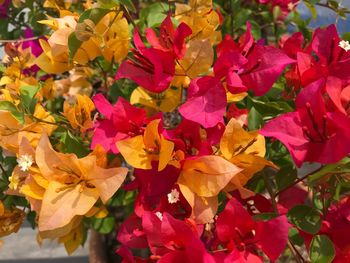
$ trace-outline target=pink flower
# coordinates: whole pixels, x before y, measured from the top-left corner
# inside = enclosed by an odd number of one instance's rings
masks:
[[[216,77],[220,79],[225,78],[228,90],[232,93],[238,93],[247,91],[249,87],[257,96],[261,96],[267,93],[287,65],[296,62],[287,56],[282,50],[269,46],[264,46],[261,41],[255,43],[251,31],[250,23],[248,21],[247,26],[247,33],[240,38],[239,43],[235,43],[230,36],[226,36],[222,42],[217,47],[218,58],[214,66],[214,72]]]
[[[152,28],[146,29],[146,37],[148,41],[154,48],[167,52],[171,52],[174,58],[178,59],[182,59],[184,57],[186,49],[185,42],[185,38],[192,34],[191,28],[184,23],[181,23],[175,31],[170,14],[164,20],[161,25],[159,31],[159,38],[157,38],[156,34]]]
[[[23,49],[27,48],[31,48],[31,50],[32,54],[36,57],[38,57],[43,51],[40,45],[39,40],[40,39],[37,39],[33,40],[23,41],[22,47]],[[30,28],[26,28],[24,31],[24,37],[27,38],[32,38],[34,37],[34,33],[32,29]],[[42,37],[40,38],[45,39],[45,37]]]
[[[260,132],[263,136],[273,137],[281,141],[287,147],[293,158],[297,166],[301,166],[303,162],[307,161],[314,162],[318,162],[323,164],[334,163],[346,156],[350,151],[350,119],[340,112],[336,111],[330,112],[326,107],[322,92],[325,82],[323,78],[306,87],[300,92],[296,99],[296,111],[281,115],[269,122],[265,126]]]
[[[123,78],[129,79],[135,82],[140,86],[152,92],[159,93],[165,91],[169,86],[173,78],[175,71],[175,64],[172,52],[153,48],[155,47],[148,48],[144,45],[136,29],[134,35],[134,42],[136,49],[132,49],[133,55],[133,59],[130,58],[123,62],[120,66],[115,77],[116,80]]]
[[[179,109],[179,111],[186,119],[191,120],[200,124],[205,128],[209,128],[213,127],[219,123],[219,122],[223,122],[223,116],[226,110],[227,99],[226,98],[226,92],[224,87],[218,78],[207,76],[203,77],[200,77],[192,80],[189,86],[188,91],[188,96],[187,100]]]
[[[295,91],[306,86],[315,81],[322,78],[331,76],[342,80],[343,85],[350,84],[350,53],[339,46],[340,40],[335,25],[331,25],[323,29],[319,28],[314,31],[311,43],[303,49],[303,38],[300,33],[296,33],[284,42],[283,48],[290,57],[296,59],[297,63],[288,71],[286,75],[287,83],[294,87]]]
[[[93,99],[95,105],[98,111],[103,114],[105,118],[98,120],[92,139],[91,147],[93,150],[98,143],[103,146],[106,151],[116,153],[114,154],[120,153],[116,146],[116,142],[143,133],[142,127],[146,119],[146,112],[142,109],[136,108],[123,98],[119,96],[117,102],[113,107],[109,102],[102,94],[96,94]]]
[[[183,221],[175,219],[169,213],[163,213],[162,220],[153,213],[149,212],[145,212],[142,218],[142,223],[144,231],[146,234],[149,245],[153,254],[153,257],[158,256],[159,260],[156,262],[165,263],[174,263],[178,262],[189,263],[215,263],[214,258],[208,253],[199,237],[201,233],[194,223],[188,220]]]
[[[231,257],[234,255],[241,258],[242,262],[252,262],[247,260],[248,258],[252,258],[253,262],[264,262],[258,258],[256,249],[260,249],[269,257],[271,261],[275,261],[282,253],[288,241],[288,234],[289,224],[285,216],[279,216],[267,221],[255,221],[252,217],[236,199],[232,198],[226,205],[225,209],[218,216],[216,228],[218,238],[231,253],[226,255]]]

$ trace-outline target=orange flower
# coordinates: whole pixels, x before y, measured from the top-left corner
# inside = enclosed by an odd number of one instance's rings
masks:
[[[80,159],[74,154],[65,154],[56,152],[52,147],[46,134],[43,134],[36,150],[36,162],[43,176],[49,182],[42,201],[42,205],[39,217],[39,231],[47,231],[61,228],[69,224],[75,216],[84,215],[88,213],[100,198],[104,204],[108,201],[119,188],[127,175],[127,168],[122,167],[106,169],[99,167],[96,162],[96,155],[91,155]]]
[[[223,190],[237,175],[241,170],[236,166],[223,158],[219,156],[202,156],[195,159],[189,159],[185,161],[178,182],[181,192],[192,207],[192,218],[199,224],[204,224],[210,222],[216,214],[218,206],[218,201],[217,197],[221,190]]]
[[[9,111],[0,111],[0,146],[5,149],[15,153],[19,152],[18,151],[19,145],[23,137],[27,138],[32,146],[36,146],[43,131],[44,131],[50,136],[57,126],[41,122],[35,122],[27,116],[26,116],[24,120],[24,124],[21,124]],[[53,117],[38,103],[35,108],[34,117],[41,120],[45,122],[54,123],[55,121]]]
[[[91,118],[91,113],[95,108],[94,104],[88,96],[84,95],[77,94],[76,97],[76,101],[72,104],[70,103],[66,100],[64,103],[64,110],[63,114],[68,120],[73,128],[75,129],[79,128],[82,133],[93,127],[93,122]]]

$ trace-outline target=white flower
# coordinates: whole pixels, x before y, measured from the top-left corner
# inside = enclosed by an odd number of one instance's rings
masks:
[[[174,204],[178,202],[179,200],[179,193],[176,189],[172,189],[170,193],[167,195],[168,199],[168,201],[170,204]]]
[[[162,213],[158,211],[158,212],[155,213],[155,214],[162,222],[163,218],[163,214]]]
[[[343,48],[346,52],[350,50],[350,45],[349,41],[341,40],[339,43],[339,47]]]
[[[33,159],[31,155],[28,155],[27,154],[19,156],[19,158],[17,158],[17,162],[19,167],[20,167],[20,170],[24,172],[30,170],[28,169],[32,166],[33,162]]]

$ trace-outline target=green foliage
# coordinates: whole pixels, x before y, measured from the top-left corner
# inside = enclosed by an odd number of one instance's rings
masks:
[[[24,86],[20,88],[20,96],[21,104],[24,109],[24,111],[30,114],[34,114],[34,112],[37,101],[34,97],[35,97],[40,88],[39,86]]]
[[[321,224],[321,219],[320,214],[317,210],[312,207],[311,207],[304,205],[297,205],[288,211],[287,218],[288,216],[288,220],[300,229],[306,232],[311,234],[315,234],[320,230]]]
[[[331,240],[325,235],[317,235],[313,237],[310,248],[310,254],[311,262],[314,263],[328,263],[332,262],[335,256],[335,249],[333,244]]]
[[[24,122],[24,113],[19,111],[19,110],[13,103],[6,101],[0,101],[0,110],[4,110],[9,111],[12,115],[14,117],[21,123],[23,124]]]
[[[91,225],[93,229],[102,234],[107,234],[112,232],[114,228],[115,224],[115,218],[112,216],[107,216],[107,217],[99,219],[100,218],[96,218],[92,219],[92,223]]]

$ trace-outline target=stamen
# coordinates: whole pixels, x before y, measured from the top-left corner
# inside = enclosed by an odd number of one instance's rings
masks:
[[[262,61],[261,59],[258,59],[257,63],[250,69],[241,73],[240,76],[246,75],[249,74],[259,67]]]
[[[311,105],[308,101],[306,104],[307,112],[311,120],[313,127],[314,130],[317,134],[319,136],[320,142],[324,141],[326,139],[321,133],[317,123],[314,117],[314,114],[311,108]],[[309,134],[310,136],[312,135],[310,134]]]

